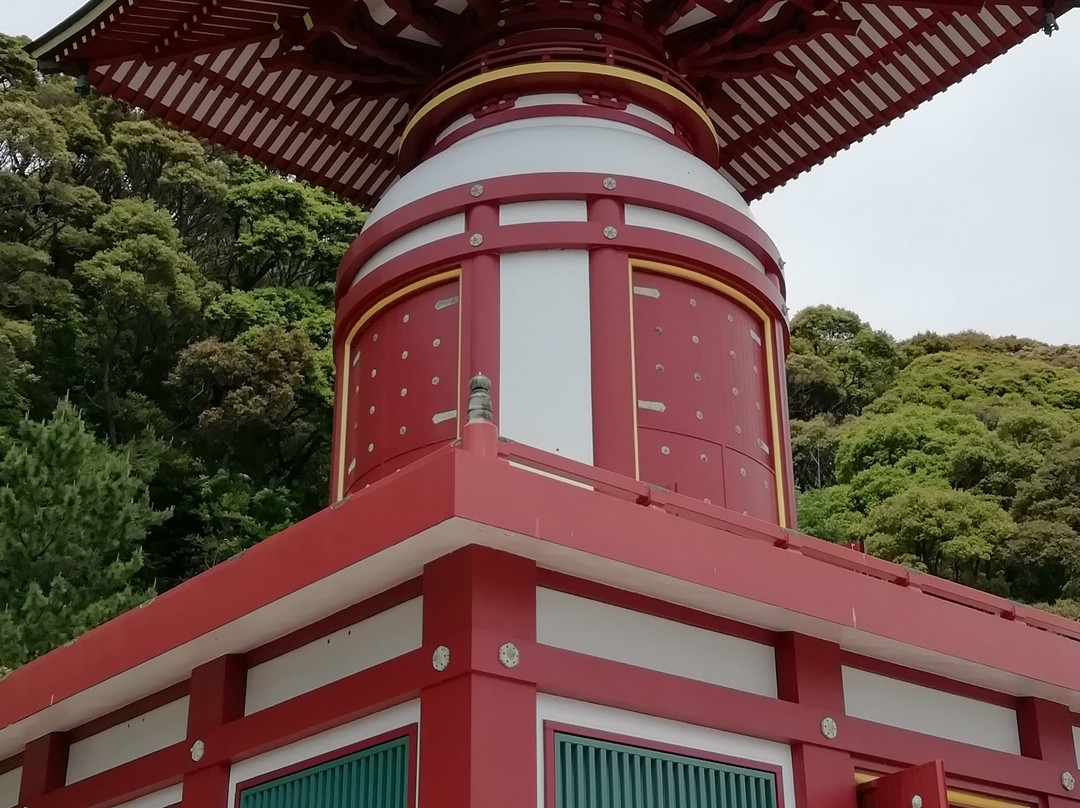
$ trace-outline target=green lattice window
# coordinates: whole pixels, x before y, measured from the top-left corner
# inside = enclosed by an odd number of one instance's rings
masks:
[[[555,761],[555,808],[777,808],[776,774],[697,758],[654,751],[622,744],[595,740],[556,732],[554,745]]]
[[[239,808],[408,808],[409,738],[403,737],[244,789],[241,793]]]

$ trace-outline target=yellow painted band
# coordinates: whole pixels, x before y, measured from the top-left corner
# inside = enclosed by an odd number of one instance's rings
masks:
[[[955,789],[947,789],[947,797],[950,805],[962,808],[1030,808],[1035,803],[1026,803],[1011,801]],[[865,772],[855,771],[855,784],[859,785],[875,781],[880,775]]]
[[[402,137],[403,142],[420,120],[447,101],[474,88],[517,76],[547,74],[583,74],[610,77],[641,85],[662,93],[679,102],[694,112],[706,126],[715,142],[719,142],[712,122],[705,110],[686,94],[658,79],[630,69],[584,62],[540,62],[495,69],[462,81],[441,92],[421,107],[413,116],[405,128]]]
[[[424,278],[406,286],[381,299],[365,311],[348,332],[343,346],[342,381],[340,389],[341,401],[337,425],[338,443],[338,451],[336,461],[337,475],[333,501],[340,501],[344,496],[345,476],[346,436],[347,432],[350,373],[352,362],[352,344],[359,330],[383,310],[399,300],[424,288],[453,279],[460,279],[460,269],[454,269]],[[460,327],[461,289],[459,294],[458,390],[457,397],[460,401]]]
[[[746,307],[762,321],[765,341],[770,416],[773,434],[772,450],[779,523],[781,527],[787,527],[784,478],[780,447],[783,441],[780,429],[776,373],[775,329],[773,323],[764,310],[746,295],[732,287],[704,274],[677,266],[651,261],[634,259],[630,267],[682,278],[718,291]],[[636,409],[637,390],[635,381],[634,401]]]

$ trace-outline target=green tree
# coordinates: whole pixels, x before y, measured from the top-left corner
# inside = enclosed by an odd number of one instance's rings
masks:
[[[137,580],[143,561],[140,545],[148,529],[169,516],[151,505],[147,492],[145,459],[140,470],[127,453],[110,449],[90,435],[73,406],[62,400],[48,422],[25,421],[13,439],[6,439],[0,467],[0,665],[14,667],[152,597],[153,591]]]

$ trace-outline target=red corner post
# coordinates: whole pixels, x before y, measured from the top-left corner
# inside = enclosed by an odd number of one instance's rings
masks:
[[[776,648],[778,694],[781,699],[819,709],[821,720],[833,719],[837,733],[843,732],[844,705],[841,652],[838,645],[800,634],[786,633],[779,636]],[[831,747],[823,728],[820,744],[793,744],[792,749],[796,802],[799,808],[856,808],[856,793],[853,762],[848,752]]]
[[[34,740],[25,747],[22,758],[22,769],[19,799],[19,805],[31,808],[39,798],[65,785],[69,745],[64,733],[51,733]]]
[[[421,692],[419,808],[533,808],[536,804],[536,684],[528,678],[528,652],[535,642],[535,564],[529,560],[480,546],[469,546],[426,565],[423,575],[424,618],[423,631],[425,651],[432,653],[436,669],[445,665],[436,683]]]
[[[195,758],[203,758],[216,730],[225,724],[242,717],[244,713],[247,666],[243,655],[227,655],[195,668],[192,673],[190,689],[187,738],[196,767],[183,778],[183,808],[225,808],[228,798],[229,764],[219,762],[200,768]]]

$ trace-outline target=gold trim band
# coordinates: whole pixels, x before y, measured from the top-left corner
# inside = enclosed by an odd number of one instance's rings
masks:
[[[580,74],[609,77],[641,85],[668,96],[689,108],[706,126],[717,145],[719,140],[712,122],[705,110],[686,94],[660,80],[634,70],[612,66],[582,62],[540,62],[495,69],[464,80],[444,90],[426,103],[416,112],[405,127],[402,137],[403,143],[421,119],[450,99],[477,87],[514,77],[547,74]]]

